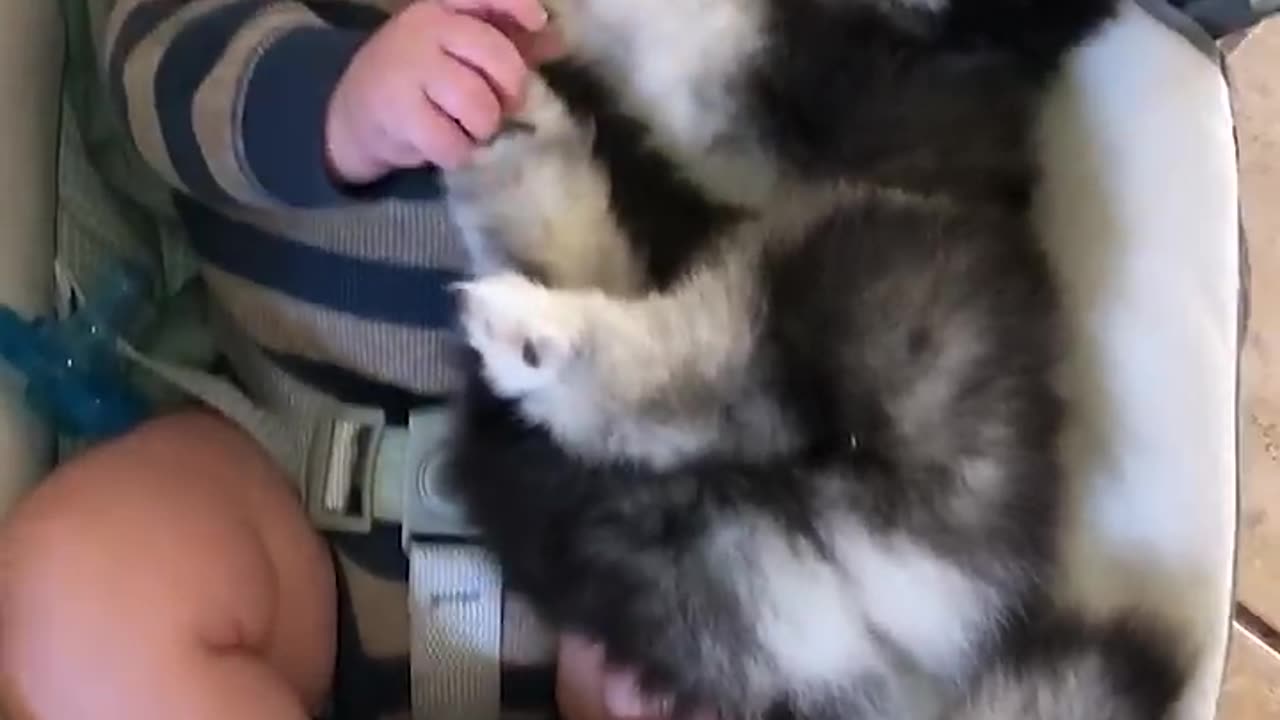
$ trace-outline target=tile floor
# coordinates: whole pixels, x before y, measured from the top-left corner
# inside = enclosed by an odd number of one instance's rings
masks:
[[[1245,348],[1242,411],[1243,452],[1243,490],[1238,589],[1238,619],[1219,720],[1280,719],[1280,613],[1280,284],[1274,279],[1280,279],[1280,20],[1273,20],[1258,28],[1233,49],[1228,62],[1232,80],[1241,156],[1242,206],[1252,265],[1253,314]]]

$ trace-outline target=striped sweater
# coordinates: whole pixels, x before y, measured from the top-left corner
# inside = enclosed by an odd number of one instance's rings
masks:
[[[465,257],[441,203],[441,187],[432,168],[397,173],[371,186],[354,189],[337,186],[326,172],[324,122],[330,93],[363,40],[406,0],[115,0],[101,45],[108,88],[140,153],[175,189],[175,201],[216,303],[245,337],[290,381],[298,379],[352,402],[382,406],[394,421],[413,405],[446,392],[453,382],[445,351],[453,314],[447,285],[457,278]],[[340,647],[334,717],[367,720],[407,717],[409,696],[406,564],[396,528],[383,527],[370,536],[333,536],[341,582]],[[535,715],[550,706],[551,681],[545,641],[538,652],[504,653],[502,700],[505,717]]]
[[[106,29],[104,65],[110,90],[143,157],[178,190],[177,203],[213,294],[241,328],[280,364],[307,376],[359,378],[423,395],[438,395],[453,382],[445,357],[445,334],[452,320],[447,285],[456,278],[464,259],[440,200],[441,187],[432,168],[396,173],[373,185],[356,189],[337,186],[325,169],[324,121],[329,95],[361,42],[405,0],[313,0],[117,0]]]

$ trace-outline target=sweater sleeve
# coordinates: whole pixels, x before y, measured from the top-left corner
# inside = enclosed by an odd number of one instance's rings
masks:
[[[328,0],[312,3],[295,0],[118,0],[108,20],[104,65],[107,83],[140,152],[159,173],[180,190],[207,202],[260,206],[322,207],[343,201],[345,193],[327,172],[324,127],[329,96],[351,59],[370,31],[370,23],[339,25],[329,21],[332,7],[348,5],[349,15],[368,15],[368,8],[353,0]]]

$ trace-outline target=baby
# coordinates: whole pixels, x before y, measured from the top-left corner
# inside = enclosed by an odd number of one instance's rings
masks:
[[[103,71],[139,151],[168,182],[216,300],[280,373],[353,401],[381,406],[390,414],[439,402],[453,387],[442,358],[449,315],[447,286],[460,271],[461,252],[446,217],[434,169],[458,167],[519,107],[532,66],[558,51],[538,0],[392,0],[390,14],[358,0],[117,0],[108,22]],[[60,467],[0,523],[0,715],[11,720],[227,720],[303,720],[327,710],[332,718],[406,717],[409,703],[403,560],[396,531],[356,537],[323,536],[311,527],[286,475],[246,436],[210,412],[161,417]],[[559,665],[562,711],[575,720],[603,717],[606,694],[626,716],[648,713],[622,682],[605,677],[598,652],[579,641],[566,643]],[[426,358],[404,372],[401,357]],[[406,297],[390,277],[422,296]]]

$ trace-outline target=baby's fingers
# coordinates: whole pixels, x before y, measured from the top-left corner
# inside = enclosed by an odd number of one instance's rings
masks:
[[[503,115],[501,106],[493,90],[477,71],[449,55],[428,64],[423,86],[426,97],[453,120],[474,139],[483,140],[490,138],[499,128]]]
[[[510,35],[525,62],[532,66],[537,66],[561,58],[566,54],[567,48],[564,37],[554,25],[548,25],[543,31],[532,33],[521,30],[511,31]]]
[[[673,703],[669,696],[655,695],[642,691],[633,671],[608,667],[602,647],[576,635],[566,635],[561,637],[557,661],[557,685],[556,694],[562,717],[568,720],[666,720],[671,717]],[[692,716],[694,720],[719,720],[716,714],[708,711],[699,711]]]
[[[460,16],[440,41],[441,46],[447,54],[483,74],[495,91],[501,95],[504,103],[509,107],[518,106],[522,97],[529,70],[516,45],[499,30],[481,20]]]
[[[409,121],[404,133],[405,139],[416,157],[400,159],[399,165],[406,166],[430,163],[446,170],[456,169],[468,160],[474,149],[475,144],[459,127],[457,123],[431,102],[428,98],[424,97]]]

